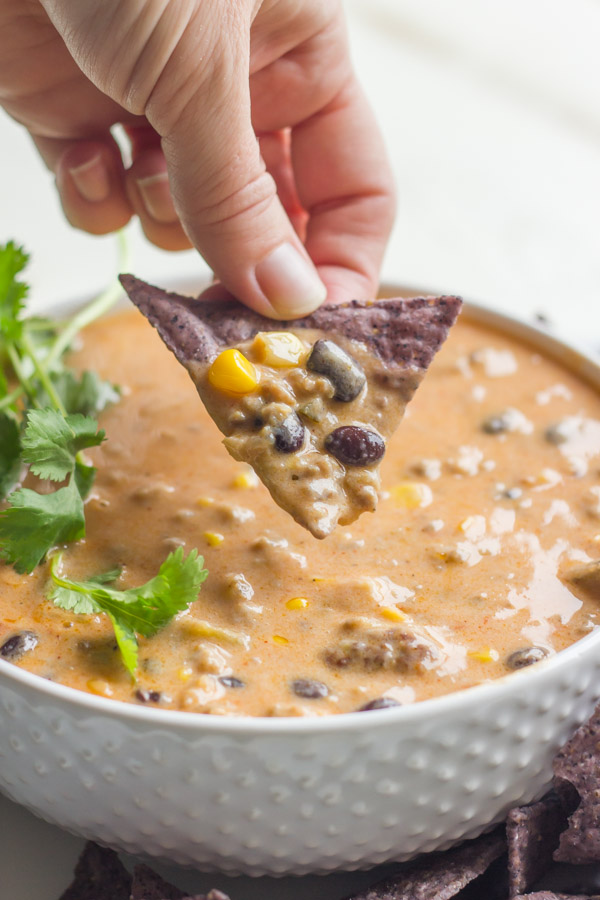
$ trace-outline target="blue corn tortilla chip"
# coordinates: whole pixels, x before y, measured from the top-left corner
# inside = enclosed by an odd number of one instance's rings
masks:
[[[423,856],[403,866],[397,874],[373,886],[366,891],[351,896],[346,900],[450,900],[457,897],[461,891],[485,873],[492,864],[506,852],[506,844],[503,827],[493,832],[462,844],[447,851]]]
[[[92,842],[88,842],[78,860],[75,869],[73,881],[58,900],[130,900],[132,878],[120,861],[116,853],[110,849],[104,848]]]
[[[190,896],[165,880],[148,866],[142,864],[135,867],[131,889],[131,900],[230,900],[227,895],[218,890],[212,890],[206,895],[200,895]]]
[[[120,278],[130,298],[156,329],[165,343],[188,371],[210,416],[225,436],[224,445],[234,458],[250,464],[269,490],[275,502],[318,539],[326,538],[339,524],[348,525],[363,513],[376,509],[377,497],[374,483],[359,490],[345,467],[368,466],[374,480],[387,443],[403,416],[404,411],[460,310],[461,300],[456,297],[423,297],[324,305],[308,317],[280,322],[263,317],[232,299],[194,299],[161,290],[126,274]],[[366,373],[351,359],[352,377],[344,367],[343,384],[336,382],[336,392],[330,400],[339,428],[322,432],[316,422],[300,419],[301,403],[291,400],[287,418],[274,430],[272,425],[265,427],[260,415],[248,417],[243,408],[237,409],[238,419],[233,420],[230,407],[210,383],[209,367],[222,350],[245,344],[259,332],[314,329],[344,352],[344,342],[357,341],[369,356],[368,376],[380,403],[387,405],[385,415],[366,404],[353,409],[361,420],[360,425],[348,410],[340,417],[340,408],[361,395]],[[326,376],[331,364],[331,347],[314,370]],[[330,487],[325,501],[323,482]],[[311,350],[312,360],[319,342]],[[295,454],[304,443],[303,454]],[[284,467],[282,453],[288,454]],[[256,402],[262,399],[259,387]],[[330,463],[333,456],[340,465]],[[284,403],[277,414],[283,414]]]
[[[552,891],[545,890],[532,893],[523,894],[513,897],[513,900],[600,900],[599,895],[576,895],[561,893],[556,893]]]
[[[462,300],[454,296],[385,299],[374,302],[351,301],[343,304],[323,306],[305,318],[283,321],[266,318],[234,300],[193,299],[152,286],[129,274],[122,274],[120,281],[131,300],[158,331],[163,340],[182,364],[211,362],[222,349],[251,339],[260,331],[310,328],[317,329],[364,343],[373,354],[386,364],[425,370],[445,339],[461,308]]]
[[[511,896],[521,894],[530,889],[547,870],[551,865],[554,851],[558,846],[560,835],[567,826],[567,816],[560,800],[556,795],[552,794],[532,805],[512,809],[509,813],[506,822],[506,832],[508,851],[509,890]]]
[[[600,705],[587,723],[581,726],[559,752],[554,761],[554,781],[555,789],[563,801],[569,805],[568,827],[561,835],[559,845],[553,856],[556,861],[578,864],[600,863]],[[574,809],[578,797],[579,803]]]

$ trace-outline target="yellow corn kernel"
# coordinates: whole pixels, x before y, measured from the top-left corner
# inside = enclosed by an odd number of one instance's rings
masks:
[[[250,645],[250,638],[245,633],[217,626],[209,622],[194,617],[186,616],[179,620],[182,629],[192,636],[218,640],[242,646],[247,649]]]
[[[211,385],[221,391],[236,395],[242,395],[253,392],[258,387],[259,377],[253,364],[237,349],[232,348],[221,352],[213,362],[209,369],[208,378]]]
[[[254,488],[258,485],[259,481],[258,477],[252,468],[246,470],[242,470],[236,474],[232,480],[232,487],[239,488]]]
[[[491,648],[485,648],[485,649],[474,651],[469,651],[467,656],[477,661],[486,663],[499,660],[499,652]]]
[[[380,610],[382,616],[387,619],[391,621],[397,622],[401,622],[405,621],[407,617],[405,613],[398,609],[394,607],[385,607]]]
[[[179,669],[177,673],[178,677],[181,681],[187,681],[192,676],[193,672],[192,667],[186,664]]]
[[[215,501],[214,498],[208,497],[199,497],[196,501],[196,505],[203,507],[214,505]]]
[[[289,644],[289,640],[283,636],[281,635],[275,634],[274,633],[273,638],[274,643],[281,645],[285,645]]]
[[[224,537],[222,534],[207,531],[202,534],[210,547],[216,547],[220,545],[224,541]]]
[[[258,360],[264,364],[277,368],[298,366],[307,353],[307,349],[297,336],[289,332],[261,332],[256,335],[252,346]]]
[[[426,507],[432,503],[433,495],[431,488],[427,485],[419,482],[405,481],[398,484],[390,488],[390,494],[396,503],[407,509],[414,509]]]
[[[87,688],[89,692],[100,696],[109,697],[113,697],[113,689],[107,681],[100,679],[93,679],[87,682]]]
[[[306,609],[309,605],[309,601],[305,598],[301,597],[297,597],[291,599],[287,601],[285,605],[288,610],[295,610]]]

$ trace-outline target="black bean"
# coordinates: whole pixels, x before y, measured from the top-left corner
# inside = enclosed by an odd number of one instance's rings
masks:
[[[11,636],[0,648],[0,656],[5,659],[12,661],[17,661],[27,652],[33,650],[37,645],[39,640],[36,634],[30,631],[24,631]]]
[[[360,707],[358,711],[368,711],[398,707],[401,705],[398,701],[390,697],[379,697]]]
[[[363,427],[350,425],[337,428],[325,438],[325,449],[339,460],[343,464],[353,466],[369,466],[382,458],[385,452],[385,442],[380,435]]]
[[[309,679],[298,679],[292,682],[291,687],[294,693],[298,696],[307,699],[318,699],[326,697],[329,693],[328,687],[321,682]]]
[[[144,703],[153,702],[151,703],[156,703],[160,702],[161,698],[161,693],[155,690],[141,689],[136,690],[134,695],[137,700]]]
[[[516,487],[511,488],[507,489],[502,493],[504,498],[512,500],[517,499],[522,496],[523,492],[522,488]]]
[[[318,340],[314,345],[306,364],[308,369],[326,377],[333,383],[335,390],[334,398],[344,402],[348,402],[354,399],[361,391],[366,381],[366,377],[361,367],[355,360],[333,341],[327,340]]]
[[[278,451],[284,453],[290,453],[298,451],[301,447],[304,441],[304,437],[305,429],[297,414],[292,411],[280,424],[273,427],[273,433],[275,442],[275,446]]]
[[[546,658],[550,655],[550,651],[544,647],[532,646],[516,650],[508,656],[505,662],[508,668],[516,670],[536,663]]]
[[[220,676],[218,680],[223,685],[226,687],[235,689],[244,687],[245,685],[244,681],[236,677],[232,676]]]
[[[566,419],[552,424],[546,428],[544,435],[547,442],[557,446],[566,443],[576,432],[576,428],[573,419]]]
[[[508,424],[505,418],[500,415],[494,415],[483,421],[481,425],[481,429],[484,433],[491,434],[498,434],[505,433],[508,429]]]

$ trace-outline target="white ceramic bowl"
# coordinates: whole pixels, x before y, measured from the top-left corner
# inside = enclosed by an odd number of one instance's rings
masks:
[[[447,846],[463,838],[472,837],[504,817],[509,807],[541,796],[551,779],[551,762],[556,749],[591,712],[600,695],[600,629],[550,659],[490,683],[412,706],[314,719],[232,719],[143,708],[96,697],[45,680],[0,660],[0,789],[50,822],[123,850],[151,855],[200,868],[252,875],[321,872],[374,865]],[[470,305],[467,316],[517,335],[567,364],[600,388],[600,366],[535,329]]]

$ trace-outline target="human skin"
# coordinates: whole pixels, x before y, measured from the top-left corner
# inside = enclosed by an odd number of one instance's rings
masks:
[[[195,246],[210,265],[222,286],[249,306],[276,319],[307,314],[323,302],[373,297],[395,209],[392,179],[380,133],[351,66],[341,0],[41,0],[0,0],[0,105],[28,129],[45,163],[54,173],[65,215],[74,226],[99,235],[121,228],[135,213],[150,241],[170,251]],[[131,163],[125,161],[110,128],[122,124],[130,141]]]

